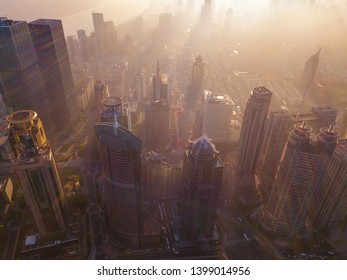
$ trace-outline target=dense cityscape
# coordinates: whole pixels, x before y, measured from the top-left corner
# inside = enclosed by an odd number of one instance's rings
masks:
[[[347,87],[346,27],[347,1],[313,1],[269,0],[262,10],[252,1],[205,1],[186,0],[164,1],[150,0],[146,9],[134,18],[118,24],[98,12],[89,14],[94,30],[90,33],[81,28],[72,35],[65,34],[62,20],[41,18],[30,22],[0,14],[0,260],[52,259],[95,260],[158,260],[162,259],[183,260],[287,260],[291,259],[332,260],[347,260]]]

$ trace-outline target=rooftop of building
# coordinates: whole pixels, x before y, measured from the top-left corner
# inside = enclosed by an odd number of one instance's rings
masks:
[[[190,153],[193,157],[203,161],[207,161],[211,160],[219,153],[216,148],[214,144],[211,141],[206,135],[203,135],[190,143],[191,147]]]
[[[102,101],[104,106],[110,107],[121,106],[122,104],[122,99],[119,97],[108,97],[106,98]]]
[[[177,155],[177,154],[171,152],[163,154],[160,154],[156,152],[152,151],[148,152],[146,154],[147,159],[153,162],[154,163],[161,164],[161,163],[166,165],[169,166],[178,166],[182,164],[182,154]]]
[[[209,104],[220,104],[234,106],[235,104],[232,99],[231,99],[229,95],[223,95],[213,94],[213,93],[209,91],[205,91],[205,98]]]
[[[29,25],[50,25],[61,24],[61,20],[59,19],[44,19],[40,18],[40,19],[35,20],[29,23]]]
[[[267,97],[272,95],[272,92],[270,90],[263,86],[259,86],[261,87],[255,87],[252,92],[252,95],[255,96]]]
[[[144,224],[144,228],[143,235],[145,236],[149,236],[160,235],[161,231],[160,225],[156,218],[152,216],[150,216],[145,220]]]
[[[8,17],[0,17],[0,27],[9,27],[17,24],[18,23],[24,22],[22,21],[13,20],[6,18]]]
[[[131,143],[131,147],[136,150],[141,150],[142,145],[142,141],[128,130],[120,126],[116,128],[114,124],[110,123],[99,123],[95,125],[96,134],[97,133],[98,134],[98,138],[100,142],[109,147],[114,147],[119,144],[118,143],[118,142],[114,140],[117,138],[126,140],[130,145]]]
[[[11,113],[7,117],[7,121],[12,124],[16,124],[25,123],[29,122],[37,118],[37,113],[31,110],[22,110]]]
[[[319,117],[332,116],[337,116],[337,109],[336,109],[330,105],[320,105],[318,106],[314,106],[312,107],[312,111],[315,115]]]

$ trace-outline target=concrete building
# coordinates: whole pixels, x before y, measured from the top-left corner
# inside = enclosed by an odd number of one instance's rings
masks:
[[[233,114],[234,103],[228,95],[217,95],[210,92],[205,92],[204,106],[203,110],[202,129],[202,134],[208,136],[215,144],[220,143],[230,144],[232,141],[232,131],[231,122]]]
[[[144,122],[145,130],[145,147],[150,150],[160,148],[164,148],[168,145],[169,141],[170,131],[169,133],[170,123],[170,109],[168,104],[164,104],[160,101],[155,101],[157,102],[152,102],[146,105],[145,112],[145,118]]]
[[[306,221],[309,214],[309,208],[323,179],[327,167],[333,155],[337,142],[338,133],[331,128],[322,128],[320,132],[314,140],[311,136],[312,128],[304,122],[301,124],[295,124],[285,147],[284,151],[269,200],[267,204],[259,209],[257,219],[261,227],[265,230],[290,239],[306,237],[307,232]]]
[[[140,244],[140,238],[143,231],[142,202],[141,169],[141,153],[142,141],[126,129],[115,124],[109,123],[102,123],[95,126],[98,142],[98,146],[102,168],[102,174],[105,182],[106,204],[111,243],[115,246],[136,246]]]
[[[181,196],[183,191],[182,184],[182,161],[181,157],[169,154],[170,155],[161,155],[155,152],[148,152],[145,157],[145,164],[147,187],[145,191],[145,195],[149,198],[153,200],[168,199]]]
[[[64,213],[65,204],[62,186],[52,151],[47,141],[46,135],[41,120],[34,111],[26,110],[21,110],[11,114],[6,118],[10,124],[10,135],[9,139],[12,147],[16,155],[16,159],[12,161],[14,168],[20,183],[25,200],[29,207],[38,231],[41,236],[65,230]]]
[[[255,87],[253,90],[247,103],[241,128],[241,132],[234,170],[233,184],[232,188],[242,203],[249,205],[250,206],[260,203],[261,197],[255,182],[255,178],[256,166],[264,135],[264,128],[269,107],[272,95],[271,91],[264,87]]]
[[[151,100],[154,101],[160,100],[164,103],[168,103],[169,97],[169,93],[168,76],[165,74],[161,74],[159,60],[157,62],[157,70],[155,75],[153,75],[152,80],[152,95]]]
[[[217,203],[222,180],[223,164],[218,156],[218,152],[213,143],[205,136],[203,136],[189,143],[189,147],[184,148],[183,161],[183,173],[184,197],[183,230],[185,239],[198,239],[202,235],[206,238],[212,237],[214,229],[216,217]]]
[[[94,82],[94,78],[91,76],[89,76],[83,81],[82,86],[77,95],[78,108],[82,111],[86,111],[95,101]]]

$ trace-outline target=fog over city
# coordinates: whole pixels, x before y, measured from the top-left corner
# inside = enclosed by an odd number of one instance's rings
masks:
[[[0,0],[0,259],[239,259],[347,259],[347,0],[59,0]],[[227,275],[245,274],[237,269]],[[112,271],[100,270],[101,275],[109,275]]]

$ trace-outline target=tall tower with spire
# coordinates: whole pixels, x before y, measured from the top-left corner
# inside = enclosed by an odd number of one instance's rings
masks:
[[[215,223],[218,196],[221,186],[223,167],[222,162],[214,145],[205,134],[199,138],[191,142],[188,147],[184,149],[183,168],[183,181],[185,194],[184,211],[184,234],[186,239],[196,239],[199,233],[209,237],[213,236],[213,231]]]

